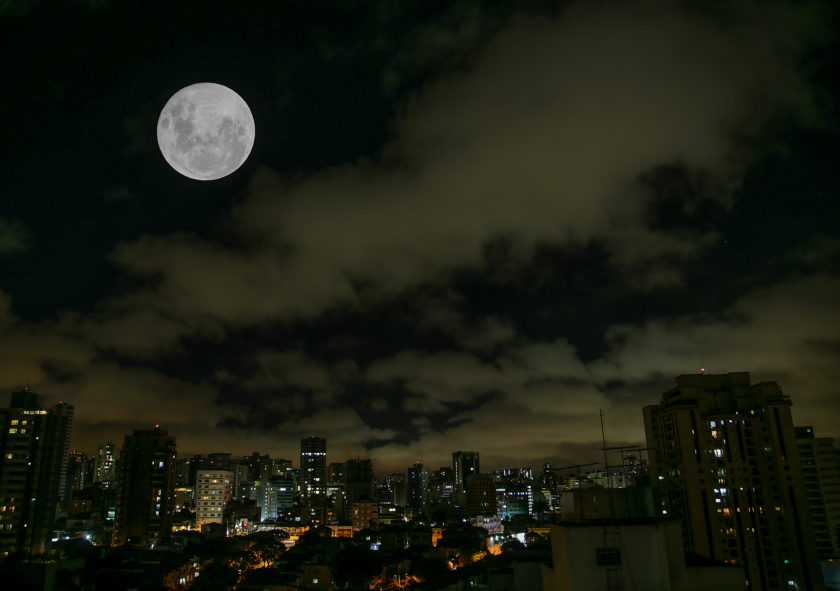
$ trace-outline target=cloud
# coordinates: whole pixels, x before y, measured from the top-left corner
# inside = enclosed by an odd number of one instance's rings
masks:
[[[650,269],[639,290],[680,283],[680,270],[674,263],[696,255],[716,239],[714,233],[683,235],[650,228],[647,206],[652,192],[640,179],[660,165],[679,163],[719,179],[724,190],[715,197],[725,205],[751,153],[742,138],[755,138],[781,109],[804,116],[810,112],[809,90],[796,73],[794,57],[810,30],[801,25],[800,36],[780,33],[775,21],[759,11],[743,10],[724,26],[717,19],[672,3],[649,2],[610,6],[576,3],[557,19],[516,17],[483,47],[466,69],[453,72],[425,87],[394,122],[394,136],[378,158],[333,168],[302,179],[285,179],[265,169],[257,171],[245,199],[231,214],[241,246],[221,245],[187,234],[145,238],[119,246],[112,259],[128,273],[154,278],[154,289],[135,295],[136,305],[169,311],[193,325],[213,318],[240,325],[276,317],[314,315],[331,306],[398,291],[422,281],[438,278],[455,268],[480,263],[484,243],[500,235],[511,235],[523,243],[523,254],[540,241],[603,240],[619,261],[628,266],[665,258],[671,261]],[[773,7],[771,14],[804,23],[795,7]]]
[[[556,18],[514,16],[489,39],[470,14],[459,24],[425,32],[432,60],[458,55],[457,65],[424,85],[394,116],[391,137],[376,156],[295,178],[259,166],[237,204],[212,230],[141,237],[118,245],[110,259],[124,274],[123,290],[88,315],[62,314],[55,323],[26,324],[11,316],[7,298],[0,293],[0,387],[10,390],[26,383],[49,396],[78,400],[78,438],[118,437],[132,428],[160,421],[187,444],[181,450],[231,449],[294,450],[301,435],[325,434],[337,458],[366,450],[395,468],[411,457],[446,463],[453,448],[479,449],[485,459],[514,462],[589,453],[599,436],[598,409],[606,409],[610,442],[642,442],[641,405],[655,402],[677,373],[696,371],[698,358],[780,382],[802,408],[831,407],[830,386],[836,379],[838,281],[825,274],[744,294],[724,314],[678,312],[671,318],[655,308],[667,292],[684,284],[687,265],[720,240],[714,224],[701,223],[704,210],[723,217],[730,210],[744,171],[780,121],[800,123],[814,117],[808,88],[795,61],[815,35],[805,7],[771,2],[758,9],[736,1],[706,12],[675,2],[589,3],[573,3]],[[828,236],[796,254],[817,270],[835,265],[837,242]],[[19,251],[25,235],[20,227],[0,220],[0,252]],[[801,416],[829,433],[840,425],[811,411]],[[609,325],[606,347],[582,346],[570,333],[599,339]],[[637,297],[638,323],[612,312]],[[394,59],[397,70],[428,58],[409,52]],[[106,199],[131,200],[134,190],[115,186]],[[399,77],[385,71],[383,84],[400,85]]]
[[[5,254],[19,252],[26,249],[26,245],[27,233],[22,224],[14,220],[8,221],[0,218],[0,255]]]
[[[776,380],[794,402],[794,418],[799,423],[813,423],[820,433],[837,433],[840,429],[839,410],[834,385],[840,377],[836,360],[840,345],[840,311],[835,303],[840,300],[840,278],[827,275],[816,275],[761,289],[744,295],[721,317],[690,314],[668,320],[652,320],[640,325],[614,326],[607,335],[613,344],[612,353],[590,366],[593,376],[602,383],[612,379],[646,381],[660,379],[686,373],[698,373],[702,362],[710,373],[724,373],[730,371],[751,371],[753,381]],[[658,394],[652,393],[645,402],[636,397],[631,403],[655,404],[659,402]]]

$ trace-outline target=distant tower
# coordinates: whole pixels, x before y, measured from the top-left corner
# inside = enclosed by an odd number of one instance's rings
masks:
[[[152,547],[165,541],[170,537],[172,517],[175,503],[174,496],[176,468],[176,448],[175,437],[157,427],[149,430],[134,430],[133,434],[126,437],[121,451],[116,493],[116,513],[112,545],[119,546],[128,544],[143,547]]]
[[[0,556],[5,556],[12,552],[22,552],[26,554],[39,554],[45,551],[51,537],[56,504],[63,495],[63,486],[66,480],[69,445],[73,415],[73,405],[60,403],[47,409],[40,406],[38,395],[28,390],[12,393],[9,408],[0,408],[0,506]]]
[[[454,493],[456,497],[456,502],[461,506],[465,506],[468,487],[468,481],[471,477],[480,473],[479,452],[469,451],[458,451],[452,453],[452,457],[454,486]]]
[[[429,499],[430,470],[419,461],[413,467],[409,467],[407,473],[407,507],[414,518],[419,515],[426,509]]]
[[[302,497],[307,500],[313,497],[326,494],[327,473],[326,468],[326,439],[315,437],[301,438],[300,469],[302,481]]]
[[[372,499],[374,491],[374,479],[371,459],[350,459],[345,464],[345,490],[347,505],[345,509],[345,518],[352,518],[353,503],[363,499],[368,500]]]
[[[748,372],[721,375],[699,374],[677,376],[676,387],[664,393],[660,404],[644,407],[644,420],[650,457],[651,479],[657,487],[657,513],[682,521],[686,549],[700,555],[743,567],[750,589],[824,589],[816,556],[798,448],[791,415],[791,401],[774,381],[751,385]]]
[[[100,443],[98,447],[94,462],[94,469],[93,482],[99,483],[102,488],[111,488],[114,480],[116,471],[115,452],[115,447],[113,443],[109,441],[108,442]]]
[[[72,495],[73,491],[79,491],[84,489],[90,483],[90,476],[88,470],[89,462],[85,454],[74,449],[68,456],[67,476],[64,489],[64,500],[68,500]]]

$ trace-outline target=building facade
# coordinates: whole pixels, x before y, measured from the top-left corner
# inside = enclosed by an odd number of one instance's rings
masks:
[[[650,472],[656,491],[655,505],[662,516],[682,521],[684,542],[687,550],[714,560],[743,567],[749,589],[824,589],[816,558],[799,454],[791,414],[791,401],[774,382],[750,384],[749,373],[742,372],[722,375],[681,375],[676,378],[676,387],[664,393],[660,404],[644,407],[644,418],[650,462]]]
[[[99,483],[102,488],[110,488],[114,482],[116,471],[116,461],[115,446],[111,441],[99,443],[94,461],[94,466],[93,483]]]
[[[225,505],[231,500],[234,474],[228,470],[201,470],[198,474],[195,490],[195,501],[196,525],[202,525],[208,523],[223,523]]]
[[[305,500],[309,500],[313,497],[325,495],[327,482],[326,461],[326,439],[317,437],[301,438],[300,466],[301,482],[301,495]]]
[[[814,532],[818,555],[821,560],[840,560],[840,451],[835,447],[833,438],[815,437],[812,426],[796,427],[796,433],[801,461],[809,511]]]
[[[70,436],[72,428],[73,406],[65,403],[60,403],[49,408],[41,407],[38,395],[28,390],[11,393],[9,408],[0,408],[0,514],[0,557],[11,553],[38,554],[46,551],[51,537],[57,502],[61,498],[66,478]]]
[[[480,473],[479,453],[472,451],[457,451],[452,453],[452,472],[455,500],[458,505],[462,506],[466,505],[467,485],[469,478]]]
[[[131,545],[142,547],[153,547],[169,539],[175,503],[176,447],[175,437],[157,427],[147,430],[134,430],[131,435],[126,435],[120,454],[119,470],[117,475],[115,520],[112,545],[116,546]]]

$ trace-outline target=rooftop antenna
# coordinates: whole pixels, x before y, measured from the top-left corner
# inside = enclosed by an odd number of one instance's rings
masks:
[[[605,474],[608,474],[608,469],[607,452],[605,436],[604,423],[603,418],[604,414],[602,409],[599,409],[601,430],[602,432],[602,448],[604,456],[604,468]]]

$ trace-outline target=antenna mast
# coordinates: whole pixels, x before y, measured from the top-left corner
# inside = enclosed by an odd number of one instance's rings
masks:
[[[606,444],[605,435],[603,416],[604,414],[602,409],[599,409],[601,430],[602,432],[602,448],[604,456],[604,470],[606,475],[608,476],[608,465]]]

